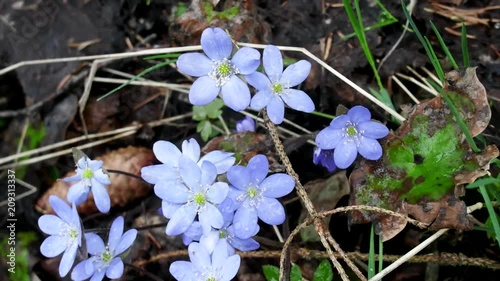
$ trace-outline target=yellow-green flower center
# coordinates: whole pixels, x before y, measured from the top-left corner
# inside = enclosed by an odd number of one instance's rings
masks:
[[[214,278],[216,277],[211,277],[207,279],[205,280],[207,281],[218,281]]]
[[[220,75],[220,76],[225,77],[230,75],[231,73],[231,67],[228,62],[227,64],[226,62],[221,64],[218,67],[218,71]]]
[[[271,85],[272,92],[276,94],[280,94],[283,90],[283,85],[279,83],[278,83]]]
[[[347,134],[350,136],[355,136],[357,133],[357,131],[355,127],[354,126],[350,126],[348,127],[347,128]]]
[[[111,261],[113,257],[113,255],[108,251],[110,250],[108,250],[104,251],[101,255],[101,260],[106,263],[112,262]]]
[[[73,238],[73,239],[78,237],[78,231],[76,229],[72,228],[69,230],[68,237]]]
[[[228,236],[226,232],[221,230],[220,232],[219,230],[219,238],[227,238],[227,236]]]
[[[196,204],[201,205],[205,204],[206,200],[204,195],[202,193],[198,193],[194,196],[193,200]]]
[[[93,173],[92,169],[88,168],[87,168],[83,171],[82,176],[85,179],[91,179],[93,177]]]
[[[256,188],[252,187],[247,190],[247,194],[249,198],[253,198],[257,196],[258,194],[258,192]]]

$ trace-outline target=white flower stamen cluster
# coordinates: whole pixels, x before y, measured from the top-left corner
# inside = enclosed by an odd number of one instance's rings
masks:
[[[212,69],[208,74],[208,76],[216,82],[216,87],[221,87],[229,81],[231,76],[240,73],[239,69],[229,60],[226,58],[223,59],[218,61],[213,61]]]

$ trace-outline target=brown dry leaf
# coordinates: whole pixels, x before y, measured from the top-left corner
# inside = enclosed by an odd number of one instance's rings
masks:
[[[308,194],[311,201],[318,212],[330,210],[334,208],[342,197],[349,194],[349,183],[345,171],[341,171],[326,179],[321,179],[309,182],[304,186]],[[311,225],[301,230],[300,234],[303,241],[311,242],[321,240],[317,233],[314,226]],[[303,207],[299,220],[299,224],[305,221],[309,216],[307,210]],[[324,221],[326,225],[329,225],[330,217],[326,217]]]
[[[155,158],[152,151],[146,148],[129,146],[129,147],[111,151],[104,155],[93,159],[103,161],[103,168],[110,170],[117,170],[133,174],[139,176],[142,167],[154,164]],[[152,190],[152,186],[144,181],[121,174],[113,173],[109,173],[111,184],[106,187],[111,199],[111,208],[118,206],[124,206],[133,201],[145,196]],[[68,189],[74,183],[68,183],[58,180],[39,198],[35,206],[36,210],[45,214],[55,214],[48,201],[49,196],[54,195],[66,200]],[[83,216],[91,214],[98,211],[95,205],[92,192],[91,192],[88,199],[82,204],[77,207],[79,214]],[[65,177],[73,176],[76,173],[73,171],[66,174]]]

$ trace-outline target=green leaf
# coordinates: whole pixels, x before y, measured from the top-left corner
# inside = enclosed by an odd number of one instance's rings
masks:
[[[199,125],[203,123],[200,133],[203,141],[207,141],[210,137],[212,133],[212,125],[210,121],[205,120],[201,122],[199,122],[201,123],[197,126],[200,127]]]
[[[295,264],[293,264],[291,269],[291,273],[290,275],[291,281],[302,281],[302,275],[301,270],[299,266]]]
[[[315,272],[314,271],[313,281],[329,281],[333,280],[333,273],[332,268],[329,261],[327,260],[323,260],[318,266]]]
[[[278,281],[279,279],[279,268],[275,266],[269,265],[263,265],[263,272],[265,277],[267,281]]]
[[[217,98],[212,102],[204,106],[193,106],[193,119],[197,121],[201,121],[207,119],[217,119],[220,115],[221,117],[222,112],[221,108],[224,106],[224,102],[220,99]]]

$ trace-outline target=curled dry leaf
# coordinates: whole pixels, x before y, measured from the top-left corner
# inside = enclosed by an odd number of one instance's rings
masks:
[[[351,190],[350,205],[370,205],[384,208],[414,217],[419,220],[429,224],[431,229],[452,228],[470,230],[473,224],[468,220],[465,203],[457,198],[464,195],[463,185],[471,182],[487,173],[490,161],[499,155],[498,147],[489,144],[481,153],[474,153],[467,142],[463,133],[443,98],[439,96],[416,106],[407,119],[397,131],[389,135],[382,143],[384,153],[381,159],[377,161],[362,160],[359,167],[354,170],[350,177]],[[480,134],[489,123],[491,116],[484,88],[476,77],[475,68],[469,68],[463,71],[452,71],[446,75],[445,90],[474,136]],[[392,238],[405,227],[406,221],[383,214],[361,211],[350,212],[350,224],[374,222],[384,241]]]
[[[103,168],[110,170],[118,170],[140,176],[140,171],[142,167],[154,164],[155,160],[154,154],[151,150],[146,148],[129,146],[129,147],[112,151],[100,157],[97,157],[93,160],[103,160]],[[151,185],[141,180],[126,175],[115,173],[109,173],[111,184],[106,187],[111,199],[111,207],[124,206],[131,202],[147,195],[152,189]],[[39,198],[35,206],[36,210],[43,213],[53,214],[54,212],[48,201],[49,195],[55,195],[66,200],[68,189],[74,183],[68,183],[58,180]],[[95,205],[92,192],[91,192],[88,199],[77,208],[80,215],[84,216],[98,211]],[[71,176],[76,173],[73,171],[66,174],[65,178]]]

